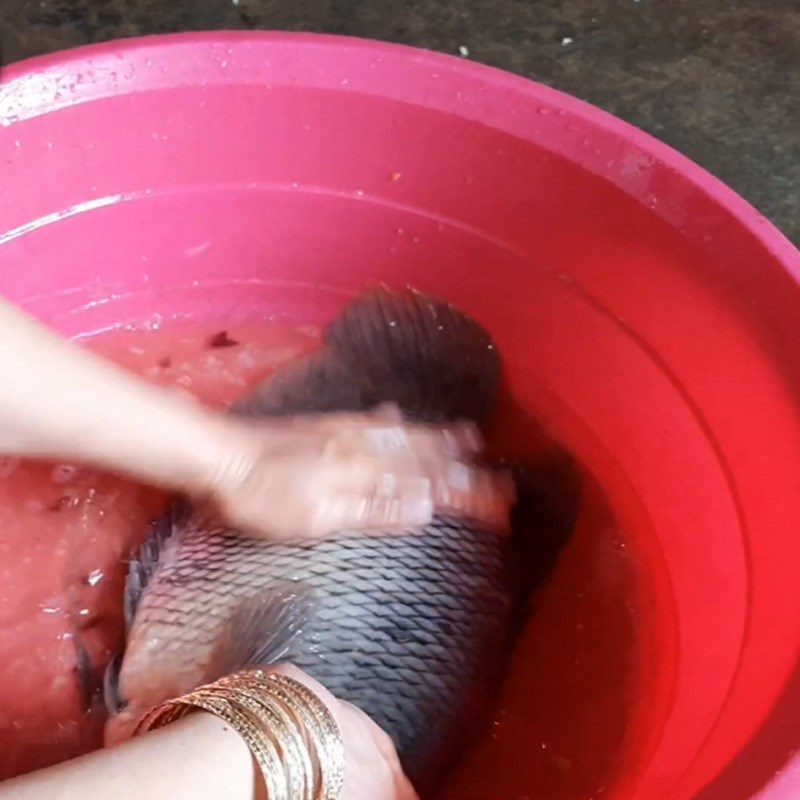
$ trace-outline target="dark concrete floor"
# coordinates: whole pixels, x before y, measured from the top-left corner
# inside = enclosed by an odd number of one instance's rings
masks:
[[[289,0],[0,0],[0,44],[5,62],[56,49],[117,37],[188,29],[263,28],[332,32],[401,42],[455,53],[465,46],[471,58],[532,77],[594,103],[656,135],[710,170],[747,198],[796,242],[800,244],[800,0]]]

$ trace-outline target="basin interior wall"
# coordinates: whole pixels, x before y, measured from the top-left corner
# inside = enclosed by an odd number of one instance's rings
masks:
[[[381,44],[320,37],[259,34],[198,34],[116,43],[37,60],[9,70],[0,91],[0,291],[67,336],[91,336],[119,326],[162,326],[179,320],[281,319],[322,324],[358,289],[372,284],[407,285],[444,297],[477,318],[493,334],[504,365],[504,394],[492,446],[510,457],[534,460],[558,446],[578,464],[583,483],[573,533],[536,598],[494,721],[448,788],[451,797],[553,796],[687,800],[722,771],[766,720],[797,663],[800,601],[798,525],[800,518],[800,442],[796,409],[800,344],[795,251],[755,212],[689,161],[611,117],[550,89],[464,61]]]

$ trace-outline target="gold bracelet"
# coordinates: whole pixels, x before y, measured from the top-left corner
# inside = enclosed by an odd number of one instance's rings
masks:
[[[138,724],[134,736],[167,725],[199,709],[208,711],[226,722],[239,733],[250,749],[263,775],[269,800],[336,800],[340,795],[344,778],[345,752],[341,734],[332,714],[321,700],[303,684],[285,676],[255,670],[236,674],[199,688],[182,697],[167,702],[148,713]]]
[[[271,674],[265,676],[265,680],[273,685],[273,693],[282,699],[291,708],[295,709],[301,723],[312,736],[312,747],[324,760],[328,769],[322,769],[320,793],[321,800],[336,800],[339,796],[343,785],[345,757],[344,746],[339,729],[331,713],[320,699],[303,684],[285,676]]]
[[[285,783],[279,780],[282,770],[282,764],[275,745],[265,733],[259,722],[241,711],[223,697],[202,697],[194,693],[167,703],[151,712],[140,722],[134,736],[178,720],[199,709],[211,713],[231,726],[244,740],[258,764],[264,780],[269,800],[295,800],[287,795]]]
[[[315,800],[336,800],[340,795],[344,777],[345,753],[341,735],[333,716],[322,701],[303,684],[289,677],[260,670],[255,670],[221,679],[217,684],[227,687],[240,687],[244,681],[250,691],[255,685],[257,696],[271,696],[281,701],[295,716],[299,725],[307,735],[307,747],[316,757],[318,766],[319,792],[313,796]]]
[[[226,690],[235,703],[244,707],[260,720],[280,745],[285,761],[285,773],[290,798],[299,798],[314,797],[311,793],[316,774],[304,733],[291,716],[285,712],[281,705],[266,695],[255,696],[238,686],[226,686]]]

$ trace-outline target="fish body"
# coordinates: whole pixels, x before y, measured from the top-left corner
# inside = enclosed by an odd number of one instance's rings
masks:
[[[360,707],[393,738],[407,774],[422,789],[433,787],[467,745],[494,694],[506,662],[518,592],[511,568],[513,539],[465,520],[437,515],[429,525],[385,538],[350,530],[314,543],[280,544],[245,537],[188,506],[177,506],[157,524],[130,569],[125,595],[129,634],[122,660],[109,674],[107,690],[114,714],[106,732],[110,741],[129,734],[136,720],[154,705],[249,664],[290,661],[313,676],[335,695]],[[358,298],[327,328],[321,350],[279,371],[232,411],[253,417],[310,412],[367,410],[385,402],[396,403],[411,420],[434,423],[465,419],[482,422],[490,412],[498,384],[499,358],[484,329],[452,307],[415,293],[380,291]]]

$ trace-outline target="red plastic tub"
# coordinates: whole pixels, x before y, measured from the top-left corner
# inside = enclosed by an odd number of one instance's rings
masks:
[[[311,36],[230,33],[172,36],[104,45],[31,61],[6,70],[0,88],[0,291],[69,336],[171,317],[209,318],[278,314],[314,323],[330,316],[348,293],[377,280],[415,285],[464,307],[492,330],[503,356],[517,420],[510,439],[524,451],[530,418],[574,452],[594,481],[572,541],[543,592],[504,695],[504,714],[518,718],[512,734],[487,735],[450,793],[464,797],[477,785],[486,799],[581,797],[687,800],[712,783],[705,796],[732,800],[761,790],[800,742],[800,698],[791,695],[800,649],[800,431],[800,302],[798,253],[763,217],[707,173],[652,138],[586,104],[529,81],[457,59],[384,44]],[[764,796],[774,800],[800,796],[797,768],[787,770]],[[608,663],[625,661],[623,694],[601,678]],[[596,587],[620,588],[636,609],[605,599]],[[568,613],[584,586],[594,591],[591,607]],[[608,553],[630,548],[624,569]]]

